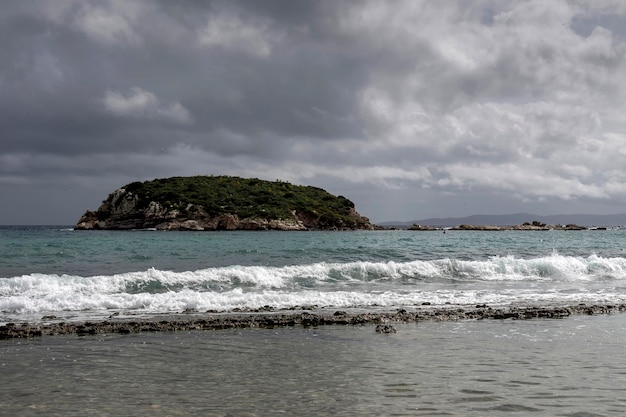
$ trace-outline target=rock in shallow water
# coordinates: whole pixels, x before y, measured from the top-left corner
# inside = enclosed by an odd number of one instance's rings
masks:
[[[396,329],[392,325],[386,324],[379,324],[378,326],[377,324],[375,331],[378,333],[385,334],[396,333]]]

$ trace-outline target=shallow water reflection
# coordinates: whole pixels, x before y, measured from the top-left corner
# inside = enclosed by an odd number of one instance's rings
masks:
[[[626,315],[596,317],[576,317],[563,320],[491,321],[398,325],[396,334],[384,335],[374,333],[374,326],[261,329],[89,337],[62,336],[23,341],[0,341],[0,372],[3,377],[3,388],[0,392],[0,408],[5,415],[24,416],[145,416],[271,416],[280,415],[319,416],[410,415],[497,416],[504,415],[604,416],[622,414],[626,400]]]

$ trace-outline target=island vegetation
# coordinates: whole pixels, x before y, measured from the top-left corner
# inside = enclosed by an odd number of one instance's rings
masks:
[[[238,229],[255,230],[275,229],[288,230],[332,229],[373,229],[369,220],[356,212],[354,203],[342,196],[335,196],[318,187],[294,185],[284,181],[268,181],[255,178],[244,178],[228,176],[194,176],[165,178],[127,184],[109,195],[97,211],[87,211],[77,223],[75,229],[125,229],[154,228],[166,230],[234,230]]]

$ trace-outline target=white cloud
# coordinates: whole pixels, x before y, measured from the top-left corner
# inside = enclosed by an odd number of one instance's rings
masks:
[[[75,23],[78,28],[90,37],[100,42],[108,44],[137,45],[141,44],[141,37],[133,28],[135,16],[134,12],[126,13],[130,9],[122,7],[120,3],[117,8],[106,9],[103,7],[95,7],[85,4],[75,16]],[[132,2],[127,3],[132,5]]]
[[[269,21],[262,19],[251,19],[243,20],[238,16],[234,14],[225,12],[216,14],[210,16],[205,26],[198,31],[198,40],[200,44],[206,47],[218,47],[226,50],[245,53],[253,56],[266,57],[270,55],[275,43],[282,39],[283,35],[278,31],[273,29]]]
[[[375,67],[358,97],[362,117],[366,124],[374,154],[384,149],[411,149],[422,149],[423,158],[414,161],[434,174],[417,180],[424,186],[470,191],[478,189],[511,192],[531,198],[554,197],[566,200],[574,198],[608,198],[623,190],[607,172],[620,172],[624,161],[617,142],[608,132],[626,128],[623,117],[626,77],[626,45],[606,28],[597,28],[585,39],[570,29],[570,20],[586,10],[572,2],[556,1],[447,3],[436,7],[439,14],[433,13],[433,3],[411,2],[393,4],[403,11],[398,13],[378,2],[371,2],[343,18],[341,29],[359,38],[365,45],[405,57],[403,67]],[[475,12],[488,4],[494,11],[492,23],[484,24],[484,15]]]
[[[154,41],[172,46],[178,46],[182,43],[188,43],[194,35],[188,28],[187,22],[181,21],[167,13],[167,8],[158,2],[135,0],[100,0],[93,2],[89,2],[81,0],[57,0],[36,3],[36,12],[44,18],[61,26],[70,27],[85,35],[90,39],[101,45],[109,47],[141,47],[145,45],[147,40]]]
[[[102,101],[106,110],[119,116],[126,117],[168,121],[183,124],[189,123],[192,120],[189,111],[178,102],[162,103],[155,94],[137,87],[132,87],[126,95],[117,91],[109,90],[106,92]]]
[[[51,21],[61,25],[68,25],[78,30],[97,42],[108,45],[126,45],[137,46],[142,43],[142,37],[136,29],[140,17],[146,14],[151,7],[149,3],[136,1],[114,0],[103,0],[91,4],[80,0],[56,0],[52,2],[43,2],[38,5],[38,12]]]

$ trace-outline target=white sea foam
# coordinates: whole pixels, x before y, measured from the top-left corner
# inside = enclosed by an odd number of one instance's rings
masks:
[[[626,258],[605,258],[594,255],[586,257],[552,256],[530,259],[520,259],[512,256],[478,260],[439,259],[434,261],[323,263],[277,267],[253,266],[234,266],[182,272],[151,269],[145,271],[86,277],[66,275],[33,274],[0,279],[0,310],[5,317],[42,312],[117,310],[148,312],[175,312],[190,308],[226,311],[238,308],[257,308],[268,305],[278,308],[286,308],[298,305],[312,305],[342,307],[419,305],[426,302],[433,305],[486,303],[501,304],[532,302],[622,302],[626,299],[619,287],[626,278]]]

